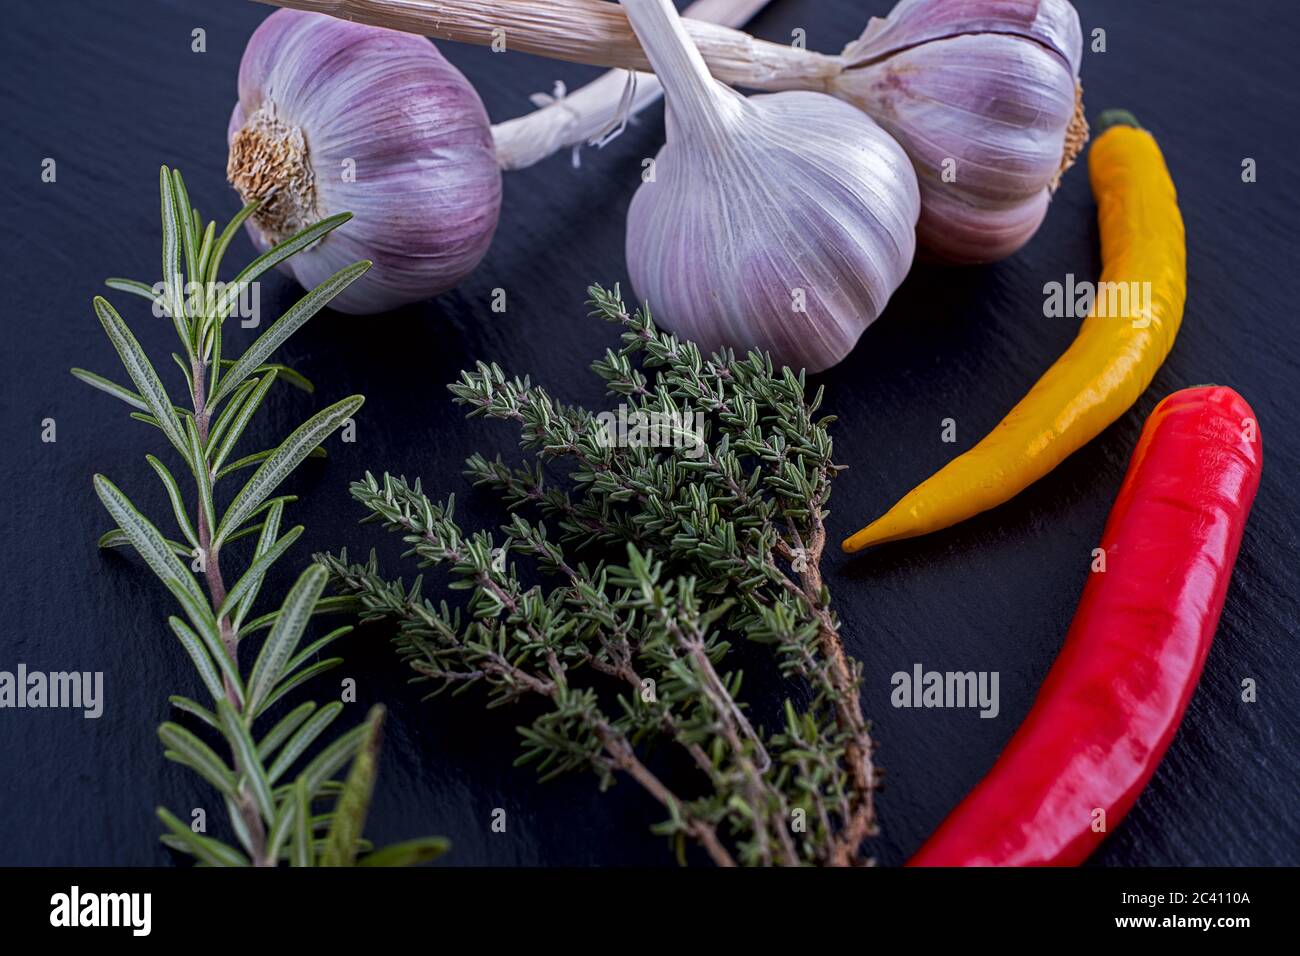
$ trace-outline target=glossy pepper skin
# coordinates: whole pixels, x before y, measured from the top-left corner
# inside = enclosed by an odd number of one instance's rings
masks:
[[[908,864],[924,866],[1020,865],[1078,865],[1107,834],[1094,830],[1095,809],[1105,809],[1105,830],[1112,830],[1132,806],[1165,753],[1194,690],[1215,631],[1262,466],[1262,443],[1251,407],[1232,388],[1206,386],[1176,392],[1160,403],[1147,421],[1102,536],[1106,570],[1091,573],[1064,644],[1026,718],[989,773],[950,814]]]
[[[1089,149],[1089,177],[1098,208],[1104,283],[1150,283],[1150,315],[1119,317],[1098,315],[1095,304],[1074,342],[990,434],[906,495],[884,515],[841,543],[846,552],[943,529],[1005,502],[1043,476],[1122,415],[1146,389],[1171,348],[1181,322],[1186,294],[1184,227],[1173,184],[1155,139],[1123,111],[1108,111],[1098,123],[1105,128]]]

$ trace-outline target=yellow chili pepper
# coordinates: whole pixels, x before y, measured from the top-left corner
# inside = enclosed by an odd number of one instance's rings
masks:
[[[1090,180],[1098,208],[1103,267],[1095,301],[1073,344],[987,437],[907,494],[886,513],[841,543],[846,552],[943,529],[1007,501],[1105,429],[1129,408],[1147,387],[1171,348],[1181,322],[1186,295],[1184,228],[1171,178],[1155,139],[1127,111],[1104,112],[1098,125],[1103,129],[1088,151]],[[1111,283],[1126,283],[1149,309],[1129,309],[1122,315],[1108,314],[1119,297],[1106,296]]]

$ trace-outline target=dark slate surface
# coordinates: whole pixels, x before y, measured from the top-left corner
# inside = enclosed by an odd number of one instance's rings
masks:
[[[1014,502],[950,531],[848,560],[832,554],[827,569],[849,649],[866,663],[865,710],[876,722],[889,787],[882,797],[881,862],[901,863],[994,759],[1029,706],[1071,617],[1089,561],[1144,416],[1170,390],[1211,381],[1235,385],[1256,407],[1268,460],[1216,643],[1180,734],[1136,809],[1093,860],[1101,865],[1298,863],[1297,493],[1296,178],[1295,7],[1289,2],[1084,2],[1083,24],[1107,30],[1108,52],[1084,55],[1090,116],[1111,105],[1132,108],[1162,143],[1180,193],[1189,239],[1190,296],[1182,334],[1150,391],[1115,426]],[[217,809],[192,775],[164,761],[153,728],[167,716],[166,694],[195,691],[193,671],[163,624],[169,598],[137,560],[99,554],[93,541],[109,525],[89,485],[92,472],[103,469],[154,515],[167,508],[143,455],[159,449],[158,436],[67,376],[71,364],[116,374],[118,365],[88,306],[104,275],[154,276],[157,270],[157,166],[180,166],[201,210],[228,216],[238,205],[224,181],[225,137],[237,63],[248,35],[270,10],[250,3],[48,1],[11,6],[3,33],[5,353],[0,399],[4,606],[0,613],[0,668],[103,670],[108,710],[95,722],[61,711],[0,711],[0,863],[167,864],[152,807]],[[466,519],[493,521],[492,502],[463,488],[459,464],[473,450],[512,452],[510,431],[460,420],[442,386],[478,358],[533,376],[568,400],[598,401],[599,387],[583,368],[615,335],[584,317],[585,285],[623,280],[623,218],[641,167],[663,140],[660,110],[575,171],[566,155],[507,178],[501,228],[483,267],[454,294],[381,318],[319,317],[284,353],[319,384],[319,401],[365,392],[356,445],[332,444],[330,463],[305,467],[291,485],[303,497],[292,518],[308,526],[291,565],[318,548],[379,542],[379,532],[358,526],[345,486],[367,466],[422,475],[431,488],[461,491]],[[846,362],[825,376],[840,459],[852,467],[837,485],[832,528],[848,533],[988,430],[1074,336],[1075,322],[1041,318],[1043,282],[1098,273],[1097,226],[1083,168],[1068,174],[1040,234],[1018,256],[992,267],[956,271],[920,266]],[[371,830],[380,841],[434,831],[452,837],[456,864],[666,864],[668,852],[647,830],[657,808],[627,784],[602,797],[586,776],[538,786],[529,769],[512,769],[514,715],[485,713],[470,699],[420,704],[379,632],[344,642],[362,702],[387,701],[392,715]],[[1002,715],[890,709],[888,675],[917,661],[929,668],[1000,671]],[[498,120],[523,112],[527,95],[563,77],[572,87],[596,71],[447,45]],[[777,0],[755,30],[776,40],[803,26],[813,49],[838,50],[888,0]],[[313,408],[313,399],[284,392],[260,426],[268,440]],[[155,355],[172,347],[167,330],[133,311],[135,329]],[[291,282],[276,278],[264,288],[268,312],[297,297]],[[958,446],[939,442],[939,421],[958,419]],[[1247,676],[1259,682],[1259,703],[1243,704],[1238,685]],[[492,288],[510,292],[508,316],[489,312]],[[58,159],[57,184],[40,183],[42,158]],[[1258,160],[1259,182],[1241,183],[1242,157]],[[508,833],[490,833],[494,807],[508,810]],[[189,51],[193,28],[207,29],[207,54]],[[57,443],[41,443],[40,422],[57,419]],[[251,253],[241,236],[231,261]]]

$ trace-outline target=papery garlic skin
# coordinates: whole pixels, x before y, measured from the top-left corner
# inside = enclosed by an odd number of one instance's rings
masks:
[[[562,149],[573,149],[573,166],[578,166],[578,149],[585,145],[602,145],[618,135],[632,118],[659,99],[663,91],[655,74],[615,69],[571,92],[559,87],[556,94],[534,94],[532,102],[539,107],[531,113],[495,124],[492,129],[499,164],[504,171],[524,169],[544,160]],[[684,17],[739,28],[766,6],[770,0],[695,0],[681,12]]]
[[[916,179],[906,153],[877,124],[854,107],[819,93],[787,92],[746,98],[718,85],[721,105],[717,135],[704,142],[675,119],[670,91],[668,141],[655,158],[654,181],[641,184],[628,215],[627,262],[635,292],[665,327],[709,351],[724,347],[767,350],[777,363],[819,372],[843,360],[904,279],[913,260],[920,199]]]
[[[933,0],[902,0],[885,19],[873,19],[863,37],[845,49],[846,68],[833,82],[833,92],[872,114],[900,142],[915,164],[923,198],[917,238],[927,253],[953,263],[995,262],[1019,249],[1040,226],[1057,179],[1087,138],[1079,102],[1078,70],[1082,54],[1082,36],[1077,14],[1066,0],[974,0],[959,4]]]
[[[286,267],[302,286],[311,288],[347,264],[369,258],[374,267],[331,302],[332,307],[352,314],[371,314],[434,296],[454,286],[477,266],[490,244],[500,214],[501,180],[486,110],[470,83],[424,38],[293,10],[277,10],[251,36],[239,69],[239,97],[228,129],[231,152],[227,175],[245,200],[260,199],[263,206],[247,221],[250,238],[263,250],[299,228],[338,212],[351,211],[352,221],[287,261]]]

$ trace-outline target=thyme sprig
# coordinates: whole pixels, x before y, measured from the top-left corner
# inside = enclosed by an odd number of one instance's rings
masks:
[[[467,476],[501,495],[512,517],[499,531],[464,531],[455,520],[453,498],[435,501],[403,477],[367,475],[351,489],[373,519],[400,535],[421,567],[442,566],[450,573],[449,589],[469,592],[463,608],[424,597],[422,577],[409,586],[383,576],[373,553],[365,563],[319,554],[340,593],[352,597],[363,619],[396,621],[398,651],[422,679],[458,693],[482,684],[492,708],[527,698],[544,699],[550,707],[522,733],[522,763],[536,763],[544,779],[578,767],[594,770],[603,789],[623,773],[663,805],[669,818],[655,828],[682,849],[692,839],[719,865],[858,864],[875,829],[873,742],[859,706],[860,666],[845,654],[820,568],[831,483],[837,471],[820,391],[808,398],[803,375],[774,367],[764,354],[702,356],[697,346],[657,330],[646,308],[630,314],[617,291],[590,289],[594,315],[623,326],[622,347],[592,364],[631,420],[674,422],[679,442],[613,442],[604,422],[588,410],[560,403],[542,388],[482,362],[449,388],[470,414],[514,423],[532,460],[515,465],[474,455],[467,462]],[[770,647],[788,686],[779,726],[768,731],[748,715],[733,646],[736,639]],[[699,794],[679,795],[648,767],[643,755],[653,741],[670,742],[699,775]],[[528,586],[519,578],[522,561],[545,583]],[[563,486],[549,476],[561,462],[569,466]],[[702,431],[688,425],[701,412]]]
[[[319,660],[320,652],[352,628],[340,627],[302,647],[310,618],[337,608],[338,602],[321,596],[328,576],[316,565],[305,569],[278,608],[250,620],[267,572],[302,534],[302,525],[281,533],[282,512],[294,496],[271,494],[306,457],[325,454],[320,444],[362,406],[363,396],[351,396],[311,416],[277,446],[232,460],[234,449],[274,382],[281,379],[312,392],[309,380],[269,358],[288,337],[370,267],[365,260],[346,267],[307,293],[234,360],[223,357],[223,326],[238,300],[262,274],[350,219],[349,213],[327,218],[260,255],[226,285],[217,282],[226,247],[257,204],[246,205],[218,235],[191,205],[180,173],[163,166],[160,175],[163,245],[161,291],[135,280],[109,279],[108,287],[145,297],[173,323],[182,351],[172,355],[184,374],[190,407],[175,405],[145,352],[118,312],[101,296],[93,307],[136,390],[78,368],[72,374],[134,408],[130,416],[160,429],[191,474],[195,489],[189,505],[179,483],[159,457],[146,456],[168,495],[180,540],[167,537],[104,475],[94,476],[94,489],[117,525],[99,540],[102,547],[132,546],[180,603],[184,616],[169,616],[168,625],[191,659],[212,702],[208,706],[184,695],[169,698],[174,707],[225,741],[229,763],[192,730],[173,720],[158,727],[166,757],[195,771],[221,794],[238,847],[198,832],[162,807],[163,843],[207,865],[401,865],[432,859],[445,850],[445,840],[420,839],[374,851],[361,832],[374,786],[383,708],[373,708],[366,720],[306,757],[343,710],[343,703],[301,703],[263,732],[254,732],[280,700],[303,683],[343,662],[338,656]],[[221,563],[229,544],[256,536],[243,574],[228,588]],[[216,489],[226,476],[251,467],[253,473],[220,513]],[[240,651],[249,636],[266,631],[250,669],[241,666]],[[296,777],[287,774],[305,760]],[[333,779],[348,767],[345,781]]]

